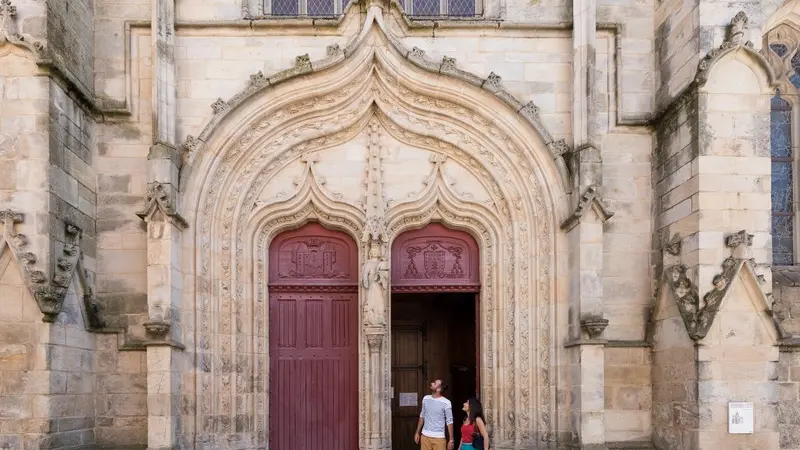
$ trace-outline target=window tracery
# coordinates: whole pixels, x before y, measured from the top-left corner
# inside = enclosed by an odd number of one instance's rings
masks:
[[[793,151],[794,144],[798,131],[793,117],[799,113],[795,110],[800,104],[800,36],[800,27],[790,22],[784,22],[765,33],[761,52],[770,64],[778,80],[778,89],[771,101],[770,128],[771,150],[771,224],[773,264],[777,266],[793,265],[797,254],[798,234],[797,226],[800,222],[796,216],[798,212],[794,205],[797,187],[795,177],[797,153]]]
[[[259,7],[259,16],[294,17],[302,16],[315,17],[333,17],[342,15],[351,0],[262,0],[263,2]],[[482,0],[400,0],[400,3],[406,14],[412,17],[474,17],[482,14]],[[251,8],[246,7],[249,0],[245,0],[244,8],[245,16],[250,16]]]

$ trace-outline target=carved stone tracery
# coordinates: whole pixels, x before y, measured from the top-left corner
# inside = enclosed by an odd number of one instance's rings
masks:
[[[427,97],[406,86],[382,84],[385,76],[378,69],[360,76],[356,70],[343,89],[305,99],[265,113],[230,141],[233,145],[221,149],[204,186],[189,188],[203,193],[197,208],[197,263],[198,353],[219,354],[223,349],[219,342],[209,339],[215,326],[212,310],[232,311],[235,322],[243,310],[253,310],[253,323],[242,322],[242,331],[258,336],[266,326],[262,318],[267,294],[263,279],[265,249],[274,233],[313,220],[370,239],[386,242],[404,230],[436,220],[471,231],[481,242],[482,298],[491,309],[501,302],[508,311],[499,321],[486,320],[484,345],[493,350],[500,338],[510,350],[498,356],[486,351],[484,384],[517,386],[496,399],[489,390],[484,398],[502,439],[512,444],[552,439],[555,388],[551,360],[553,350],[551,288],[552,225],[546,218],[551,216],[552,201],[543,194],[540,164],[530,153],[530,148],[493,121],[448,100]],[[309,153],[352,139],[358,128],[369,125],[371,117],[379,118],[382,128],[417,141],[421,147],[444,154],[468,168],[492,194],[494,209],[466,203],[441,180],[430,184],[419,198],[390,206],[384,223],[369,221],[367,211],[359,213],[323,192],[316,180],[298,187],[298,192],[274,202],[260,203],[255,200],[263,185],[283,167]],[[198,395],[198,412],[210,415],[232,415],[240,406],[230,402],[212,404],[202,397],[226,398],[231,388],[213,379],[200,384],[208,395]],[[257,351],[253,359],[253,378],[266,371],[266,360]],[[424,109],[439,111],[442,119],[432,119],[413,111]],[[237,342],[223,350],[246,353],[248,349]],[[219,373],[219,367],[201,358],[200,366]],[[493,369],[501,364],[516,368],[498,375]],[[253,232],[254,261],[247,259]],[[211,286],[219,287],[219,295],[211,295]],[[245,303],[248,298],[256,299],[251,307]],[[442,141],[425,136],[443,136]]]
[[[0,46],[7,43],[28,49],[35,55],[39,57],[44,56],[45,48],[43,43],[19,32],[17,26],[15,19],[17,14],[16,6],[12,5],[11,0],[0,0]]]

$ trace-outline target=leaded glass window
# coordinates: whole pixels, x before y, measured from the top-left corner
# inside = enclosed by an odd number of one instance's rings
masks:
[[[790,265],[794,264],[793,249],[794,237],[793,184],[793,160],[791,126],[791,104],[777,95],[771,100],[771,117],[770,121],[772,172],[771,196],[772,204],[772,230],[773,264],[778,265]]]
[[[442,16],[457,17],[471,17],[480,15],[482,12],[480,8],[482,4],[480,0],[399,0],[407,15],[414,17],[438,17]]]
[[[264,9],[266,15],[279,16],[299,16],[322,17],[332,17],[340,15],[348,5],[350,0],[265,0]]]

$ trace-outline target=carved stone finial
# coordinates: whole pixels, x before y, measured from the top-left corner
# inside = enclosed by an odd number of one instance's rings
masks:
[[[560,157],[566,154],[570,151],[569,145],[567,143],[565,139],[558,139],[560,140],[555,140],[551,142],[547,145],[554,157]]]
[[[135,214],[147,222],[154,220],[157,214],[161,214],[165,220],[167,220],[182,230],[188,228],[188,224],[179,214],[175,206],[175,199],[173,199],[171,193],[175,189],[169,189],[163,184],[159,182],[148,183],[146,200],[144,209]]]
[[[295,59],[295,67],[300,70],[308,71],[312,70],[312,65],[310,57],[308,53],[302,55],[298,55]]]
[[[258,71],[258,72],[250,75],[250,85],[257,87],[261,87],[269,84],[268,78],[264,75],[263,71]]]
[[[326,47],[326,53],[328,57],[331,57],[339,55],[343,53],[342,49],[340,48],[339,44],[331,44]]]
[[[36,40],[29,36],[21,34],[18,30],[15,19],[17,15],[17,11],[16,6],[12,5],[10,0],[0,0],[0,45],[7,42],[11,44],[26,48],[36,55],[41,55],[44,51],[44,46],[41,42]]]
[[[733,18],[730,23],[728,41],[733,45],[741,45],[744,38],[744,32],[748,27],[749,19],[744,11],[739,11]]]
[[[192,152],[196,150],[200,144],[201,141],[195,137],[191,135],[187,135],[182,147],[188,151]]]
[[[447,56],[444,56],[440,67],[440,71],[443,72],[452,71],[456,70],[456,58],[452,58]]]
[[[491,71],[489,75],[483,83],[483,87],[493,92],[502,89],[502,78],[498,75]]]
[[[585,318],[581,319],[580,324],[584,331],[589,335],[590,339],[598,339],[602,334],[608,325],[610,320],[605,319],[600,316],[590,316]]]
[[[214,114],[219,114],[227,110],[230,106],[226,101],[221,98],[218,98],[211,106],[214,112]]]
[[[369,139],[367,169],[364,204],[366,211],[366,223],[362,237],[363,242],[377,241],[384,244],[388,242],[385,220],[386,203],[383,188],[383,171],[382,167],[383,149],[381,143],[380,122],[373,118],[368,125],[368,135]]]
[[[424,58],[425,54],[425,50],[419,48],[415,46],[410,50],[409,56],[411,58],[416,58],[420,59]]]
[[[680,256],[682,248],[682,238],[680,234],[676,232],[670,240],[664,247],[664,251],[671,255],[676,256]]]
[[[535,121],[539,121],[539,114],[540,110],[538,106],[537,107],[533,101],[530,101],[522,107],[519,112],[524,116],[529,119]]]

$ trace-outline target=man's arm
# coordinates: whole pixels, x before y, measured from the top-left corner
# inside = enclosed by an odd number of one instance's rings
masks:
[[[447,446],[448,450],[453,450],[454,446],[453,420],[452,406],[448,406],[445,410],[445,420],[447,428],[449,434],[449,438]]]
[[[424,399],[423,399],[421,411],[416,430],[414,436],[414,440],[416,444],[419,444],[420,436],[421,431],[424,423],[424,418],[426,411],[425,403]]]

